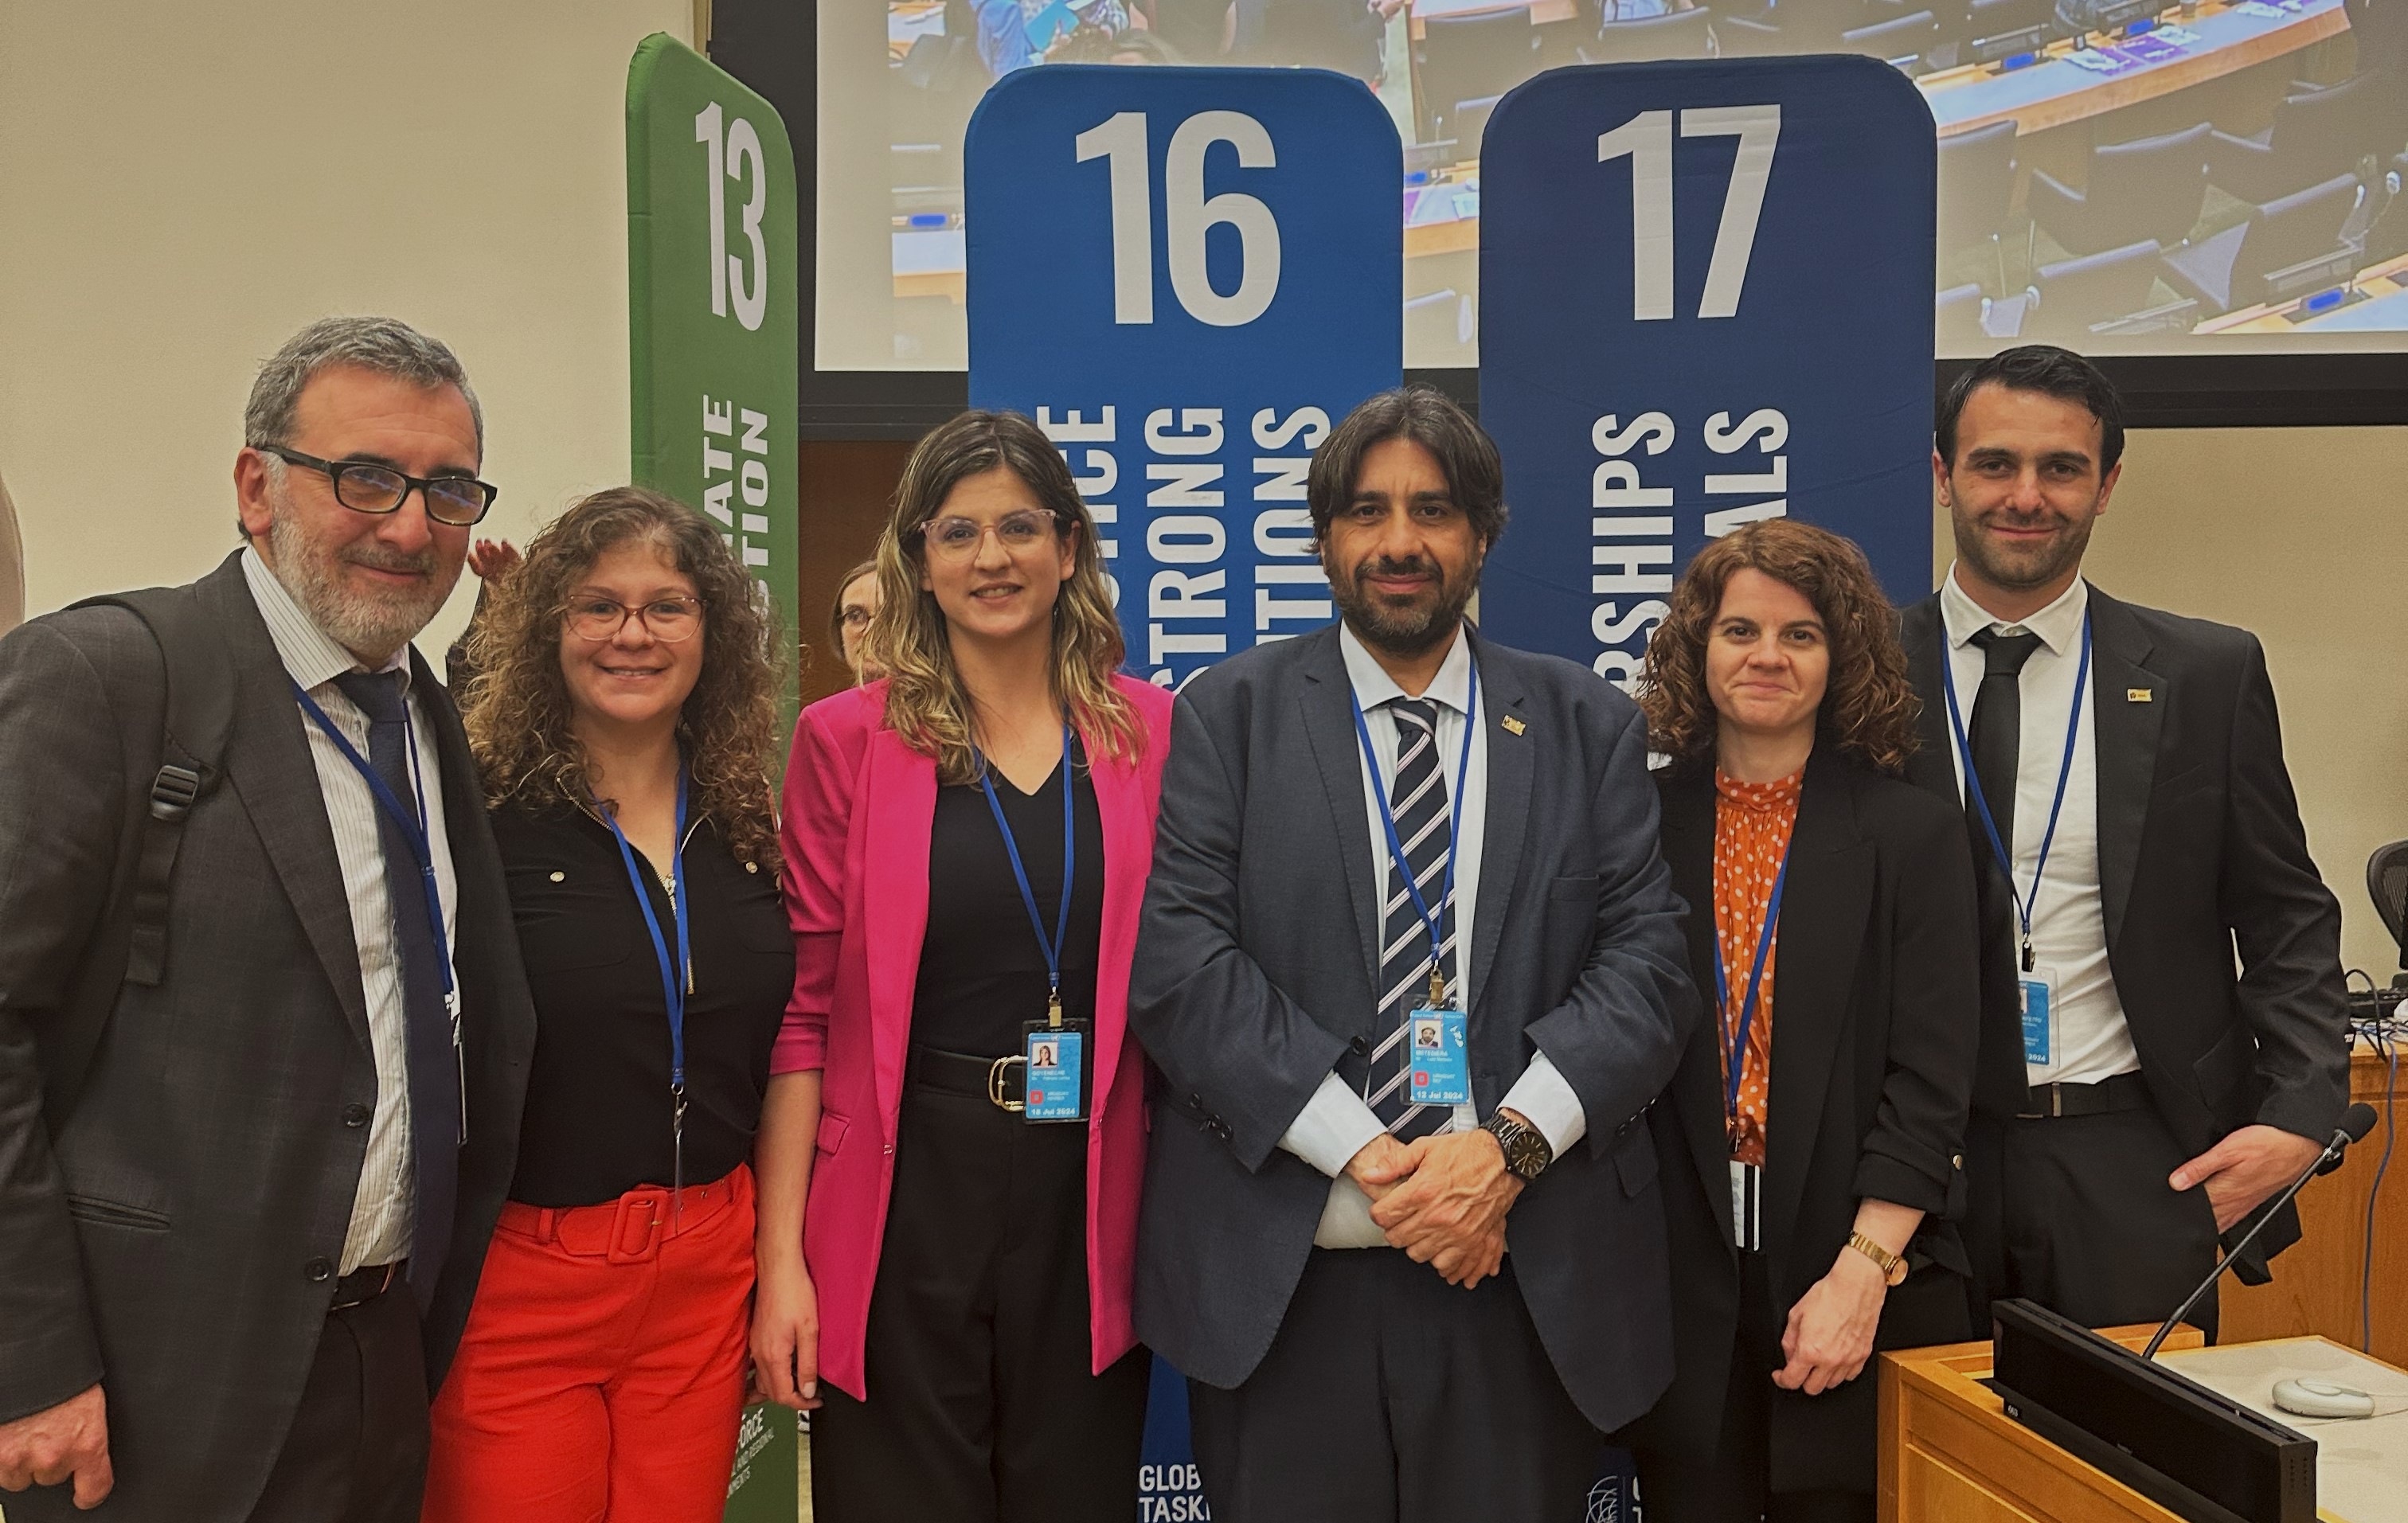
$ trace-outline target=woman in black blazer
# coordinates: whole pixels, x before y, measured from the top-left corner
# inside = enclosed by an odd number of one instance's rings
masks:
[[[1978,1027],[1978,933],[1963,818],[1897,776],[1914,743],[1914,706],[1888,603],[1854,544],[1795,520],[1770,519],[1715,541],[1689,565],[1651,643],[1641,694],[1656,748],[1671,759],[1661,774],[1663,849],[1686,904],[1692,975],[1716,1018],[1700,1024],[1651,1121],[1662,1158],[1674,1276],[1675,1381],[1632,1433],[1649,1523],[1874,1516],[1876,1387],[1872,1351],[1968,1338],[1964,1254],[1952,1222],[1964,1203],[1961,1155]]]

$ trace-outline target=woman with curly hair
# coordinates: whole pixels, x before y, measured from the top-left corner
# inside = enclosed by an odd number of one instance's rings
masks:
[[[760,1378],[777,1399],[813,1408],[814,1515],[824,1523],[876,1518],[982,1518],[1003,1523],[1123,1523],[1133,1515],[1150,1363],[1130,1327],[1138,1204],[1145,1151],[1144,1060],[1125,1034],[1127,989],[1169,729],[1170,694],[1118,673],[1124,648],[1091,520],[1059,451],[1026,417],[973,410],[936,429],[912,452],[876,553],[881,602],[867,649],[886,677],[816,703],[801,716],[785,780],[783,846],[797,960],[790,1014],[772,1067],[809,1087],[817,1146],[764,1163]]]
[[[781,904],[773,781],[779,668],[768,611],[758,589],[708,520],[673,500],[630,486],[590,495],[537,535],[520,563],[497,571],[472,638],[465,721],[484,783],[538,1021],[515,1172],[457,1357],[436,1402],[424,1519],[516,1523],[712,1520],[722,1516],[744,1396],[754,1265],[753,1155],[810,1146],[796,1080],[771,1080],[768,1063],[793,976],[794,947]]]
[[[1865,1371],[1873,1350],[1968,1337],[1964,1253],[1950,1220],[1963,1209],[1961,1159],[1978,1026],[1977,919],[1962,816],[1898,776],[1914,744],[1915,709],[1890,608],[1859,549],[1829,532],[1779,518],[1751,524],[1712,544],[1686,567],[1648,650],[1641,694],[1655,748],[1670,759],[1660,775],[1663,850],[1686,904],[1692,975],[1710,1009],[1650,1120],[1661,1156],[1674,1282],[1675,1380],[1631,1437],[1650,1521],[1870,1519],[1874,1515],[1876,1387]]]

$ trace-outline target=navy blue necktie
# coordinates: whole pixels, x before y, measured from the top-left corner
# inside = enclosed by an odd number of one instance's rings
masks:
[[[417,857],[398,822],[379,806],[380,839],[398,957],[406,1017],[408,1081],[416,1206],[408,1278],[423,1308],[428,1302],[447,1256],[454,1209],[461,1102],[452,1025],[443,997],[444,976]],[[343,674],[333,680],[369,720],[369,762],[375,772],[404,807],[414,807],[418,796],[411,771],[409,730],[400,672]]]
[[[1432,949],[1429,931],[1391,853],[1382,927],[1380,1039],[1369,1057],[1367,1101],[1389,1132],[1407,1142],[1438,1132],[1452,1117],[1451,1106],[1411,1103],[1405,1083],[1412,1057],[1407,1039],[1409,1011],[1428,1003]],[[1398,751],[1388,804],[1423,902],[1438,915],[1444,944],[1438,965],[1451,993],[1456,995],[1453,904],[1445,870],[1453,847],[1449,797],[1439,755],[1436,704],[1427,700],[1395,699],[1387,705],[1396,720]]]

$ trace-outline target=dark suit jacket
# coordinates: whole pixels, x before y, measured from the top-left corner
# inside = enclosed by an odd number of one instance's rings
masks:
[[[1826,741],[1809,764],[1795,828],[1775,963],[1763,1232],[1776,1322],[1754,1331],[1758,1341],[1776,1347],[1789,1308],[1833,1266],[1866,1197],[1918,1208],[1928,1215],[1908,1253],[1914,1272],[1885,1299],[1875,1347],[1914,1347],[1968,1337],[1964,1250],[1948,1218],[1963,1209],[1962,1153],[1979,1019],[1977,930],[1969,850],[1959,811],[1839,753]],[[1720,1433],[1741,1302],[1716,1021],[1710,1016],[1694,1033],[1651,1124],[1666,1159],[1666,1212],[1678,1274],[1672,1302],[1677,1376],[1636,1439],[1710,1463]],[[1771,1485],[1777,1489],[1873,1489],[1876,1382],[1871,1365],[1853,1382],[1817,1396],[1770,1389]],[[1715,793],[1711,766],[1661,774],[1664,848],[1676,890],[1687,904],[1688,959],[1699,989],[1713,988]]]
[[[1331,1182],[1276,1145],[1326,1074],[1375,1039],[1378,903],[1349,684],[1335,628],[1240,654],[1196,677],[1176,705],[1154,867],[1132,978],[1129,1021],[1168,1082],[1153,1132],[1140,1223],[1135,1311],[1139,1335],[1189,1375],[1222,1388],[1242,1384],[1272,1344],[1305,1264]],[[1469,993],[1471,1075],[1478,1110],[1490,1113],[1538,1051],[1544,1050],[1582,1100],[1588,1133],[1522,1194],[1508,1222],[1508,1246],[1526,1307],[1571,1397],[1594,1425],[1610,1429],[1644,1411],[1671,1374],[1668,1277],[1655,1145],[1640,1117],[1668,1078],[1696,1015],[1645,764],[1645,727],[1625,695],[1575,665],[1473,638],[1487,733],[1487,800]]]
[[[2322,1141],[2335,1127],[2347,1097],[2346,998],[2339,963],[2340,908],[2312,862],[2282,752],[2275,702],[2260,645],[2245,631],[2120,603],[2092,585],[2089,593],[2094,641],[2091,715],[2096,723],[2099,861],[2110,969],[2157,1112],[2186,1155],[2197,1156],[2232,1131],[2256,1121]],[[2014,1115],[2025,1093],[2012,913],[2002,892],[1992,899],[1983,940],[1984,1026],[1974,1097],[1976,1115],[1995,1119]],[[1942,687],[1945,633],[1936,595],[1904,610],[1900,625],[1913,683],[1922,702],[1922,743],[1908,777],[1960,807]],[[2235,1267],[2252,1284],[2266,1279],[2265,1260],[2299,1238],[2296,1211],[2287,1205]]]
[[[97,1515],[72,1514],[64,1488],[8,1498],[10,1523],[70,1516],[206,1523],[247,1516],[290,1428],[334,1289],[308,1268],[339,1260],[369,1132],[345,1123],[347,1107],[374,1104],[377,1088],[358,958],[331,827],[288,677],[234,559],[197,584],[236,667],[237,694],[222,781],[192,812],[176,865],[163,983],[124,989],[72,1117],[44,1116],[39,1052],[102,918],[125,824],[146,807],[163,725],[164,666],[147,628],[121,608],[79,609],[36,619],[0,641],[0,1421],[44,1409],[100,1381],[106,1392],[116,1490]],[[459,1336],[513,1164],[533,1019],[483,796],[456,714],[427,666],[414,659],[413,683],[436,726],[445,815],[458,886],[456,948],[469,1087],[454,1235],[424,1329],[430,1385],[440,1378]]]

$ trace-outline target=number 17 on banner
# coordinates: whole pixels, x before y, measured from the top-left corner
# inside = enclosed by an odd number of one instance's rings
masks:
[[[991,89],[972,121],[966,147],[966,221],[971,405],[1028,413],[1062,448],[1094,519],[1136,672],[1170,686],[1235,650],[1307,632],[1334,617],[1312,546],[1303,482],[1311,451],[1357,401],[1401,381],[1401,150],[1392,121],[1361,84],[1324,71],[1049,66],[1014,72]]]

